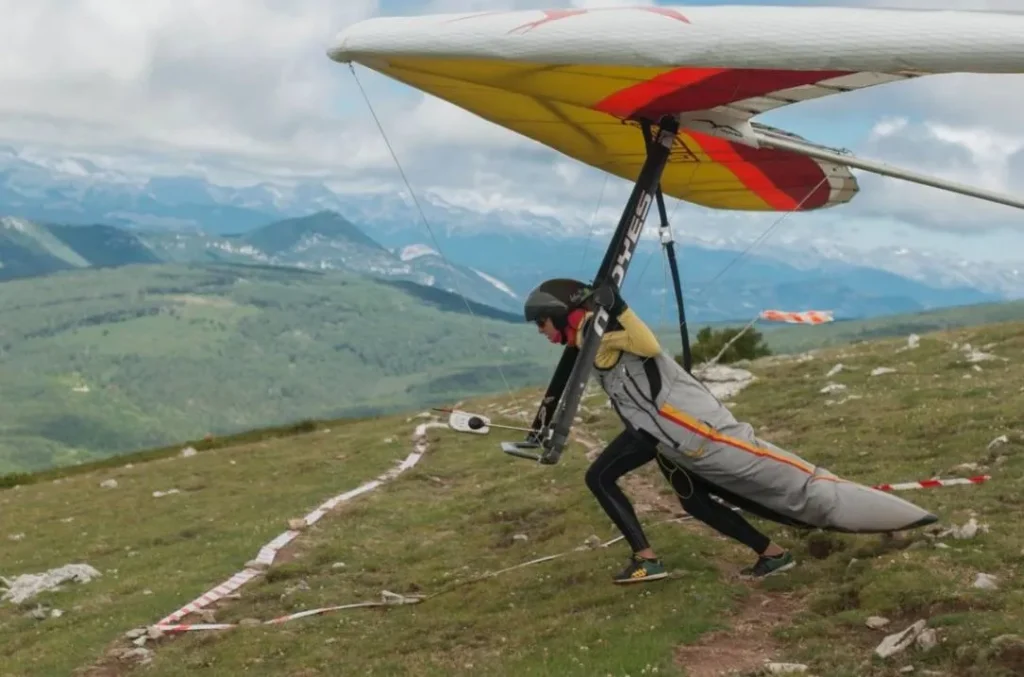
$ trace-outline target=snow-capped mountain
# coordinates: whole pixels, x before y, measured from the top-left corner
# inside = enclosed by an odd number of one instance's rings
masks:
[[[349,271],[384,279],[403,280],[461,294],[472,300],[503,310],[516,312],[520,309],[517,297],[497,278],[482,285],[476,271],[447,262],[426,245],[411,245],[397,253],[382,246],[353,224],[334,212],[323,211],[307,216],[281,220],[239,235],[218,236],[197,232],[137,232],[138,237],[164,259],[178,262],[212,260],[287,266],[324,271]]]
[[[481,212],[452,197],[425,190],[417,195],[419,207],[404,194],[342,195],[315,181],[286,185],[267,182],[240,188],[218,185],[196,176],[151,177],[129,175],[110,163],[80,158],[49,159],[8,148],[0,148],[0,213],[43,224],[119,226],[139,236],[145,250],[171,260],[232,260],[296,266],[322,270],[343,269],[433,285],[503,309],[518,309],[522,297],[541,280],[558,274],[590,279],[603,254],[607,236],[588,237],[586,222],[568,223],[529,208]],[[731,265],[750,240],[676,229],[684,288],[693,318],[730,319],[746,316],[765,306],[832,309],[840,316],[859,317],[1024,296],[1024,262],[979,266],[952,256],[893,248],[868,251],[819,238],[785,238],[780,235],[742,255],[741,265]],[[674,305],[660,244],[645,238],[624,289],[637,306],[659,314]],[[274,223],[315,217],[340,219],[350,226],[347,230],[307,228],[278,241],[289,229]],[[0,248],[0,261],[8,276],[15,272]]]
[[[866,250],[822,239],[785,241],[782,245],[760,249],[759,254],[780,260],[792,260],[795,251],[808,253],[815,258],[831,262],[879,268],[913,280],[940,287],[966,286],[1008,298],[1019,298],[1024,295],[1024,257],[1020,262],[1006,263],[990,261],[983,262],[904,247],[878,247]]]

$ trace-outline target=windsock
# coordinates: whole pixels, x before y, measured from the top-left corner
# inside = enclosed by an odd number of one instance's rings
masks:
[[[813,310],[809,311],[795,312],[775,310],[763,310],[759,316],[762,320],[802,324],[820,324],[834,321],[834,319],[832,311],[817,311]]]

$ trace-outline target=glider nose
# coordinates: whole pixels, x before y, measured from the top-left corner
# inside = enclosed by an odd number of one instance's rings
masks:
[[[938,516],[928,513],[927,515],[903,528],[903,530],[910,530],[919,528],[938,522],[939,520]]]
[[[347,31],[343,30],[337,34],[333,40],[329,44],[325,52],[329,58],[340,63],[351,63],[351,55],[347,45]]]

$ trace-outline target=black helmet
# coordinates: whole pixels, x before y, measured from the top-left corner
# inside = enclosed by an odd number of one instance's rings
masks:
[[[585,306],[585,302],[589,300],[592,290],[590,286],[578,280],[562,278],[556,278],[544,282],[529,293],[524,304],[524,314],[526,321],[535,323],[549,318],[553,320],[557,327],[563,328],[564,320],[572,310]]]

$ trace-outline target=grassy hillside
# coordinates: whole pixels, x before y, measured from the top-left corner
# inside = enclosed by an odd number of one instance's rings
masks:
[[[540,466],[504,456],[497,449],[500,433],[485,438],[429,429],[426,454],[412,469],[333,510],[291,544],[269,570],[211,609],[207,622],[267,620],[304,609],[379,600],[382,590],[427,596],[419,605],[343,610],[284,623],[201,632],[146,642],[148,665],[112,658],[115,651],[132,647],[124,632],[156,621],[233,575],[265,544],[323,501],[371,480],[407,456],[419,418],[400,416],[326,424],[292,438],[249,438],[186,458],[172,456],[60,478],[0,491],[0,533],[12,537],[0,551],[0,574],[8,578],[74,562],[90,564],[103,574],[89,583],[71,583],[19,606],[0,602],[0,675],[286,675],[670,675],[753,675],[766,659],[805,664],[808,674],[835,677],[895,677],[908,667],[931,677],[1010,677],[1024,670],[1024,597],[1019,593],[1024,537],[1019,521],[1024,493],[1024,389],[1024,324],[1010,324],[927,336],[911,351],[903,338],[821,351],[809,359],[768,358],[749,367],[759,379],[733,399],[736,412],[765,436],[850,479],[869,484],[991,473],[988,484],[906,492],[903,496],[940,515],[939,529],[884,539],[874,536],[806,534],[757,521],[771,536],[796,553],[800,565],[789,573],[756,585],[734,578],[751,554],[692,522],[665,523],[679,507],[653,466],[625,485],[674,577],[648,586],[618,588],[608,581],[627,553],[622,544],[576,550],[592,534],[605,541],[617,535],[583,485],[586,451],[620,429],[599,395],[588,397],[572,445],[557,467]],[[935,634],[932,649],[914,645],[888,660],[872,656],[880,641],[922,619]],[[540,390],[467,402],[464,407],[492,413],[532,411]],[[983,527],[966,539],[943,533],[973,517]],[[973,587],[980,573],[994,575],[998,590]],[[562,557],[486,576],[540,557],[562,553]],[[881,630],[866,627],[871,615],[889,619]],[[829,382],[846,386],[844,393],[821,393]],[[976,349],[994,356],[977,362]],[[872,377],[878,366],[896,370]]]
[[[0,473],[61,465],[177,440],[298,420],[382,412],[502,389],[506,381],[515,386],[545,382],[557,357],[520,318],[474,304],[472,317],[460,296],[407,284],[389,284],[351,275],[221,264],[136,266],[68,272],[0,284],[0,312],[6,319],[0,334]]]
[[[378,282],[351,275],[278,268],[213,263],[148,265],[60,272],[48,277],[6,282],[0,286],[0,310],[6,319],[0,337],[0,473],[67,465],[177,440],[315,418],[381,413],[460,397],[546,382],[556,355],[518,316],[475,303],[471,317],[461,296],[404,281]],[[808,327],[760,324],[773,351],[780,353],[889,335],[1024,316],[1024,302]],[[665,345],[678,353],[681,344],[675,327],[660,332]]]

